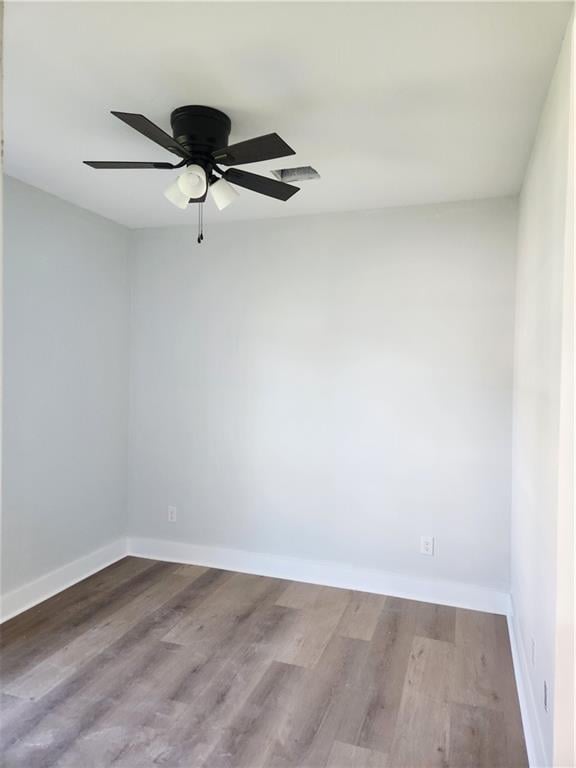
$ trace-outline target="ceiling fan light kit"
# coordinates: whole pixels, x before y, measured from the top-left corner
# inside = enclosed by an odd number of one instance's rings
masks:
[[[207,179],[205,169],[198,165],[192,164],[187,167],[185,171],[179,175],[177,182],[182,193],[192,200],[204,200],[207,188]]]
[[[212,198],[218,209],[222,210],[232,203],[239,194],[232,185],[239,186],[275,199],[288,201],[300,188],[278,180],[230,167],[223,171],[218,165],[234,166],[274,159],[295,154],[294,150],[275,132],[228,146],[228,141],[231,129],[231,119],[220,110],[203,106],[184,106],[173,111],[171,115],[172,137],[141,114],[113,111],[112,114],[140,133],[177,156],[178,163],[151,162],[83,161],[91,167],[98,169],[128,169],[143,168],[166,169],[184,169],[175,181],[165,190],[164,195],[172,204],[184,211],[190,203],[199,204],[199,223],[202,221],[201,209],[209,189]],[[203,239],[199,230],[198,242]]]
[[[183,210],[187,209],[189,202],[189,197],[181,191],[178,178],[169,185],[164,192],[164,196],[175,206]]]
[[[213,200],[219,210],[222,211],[236,199],[240,195],[235,188],[222,177],[210,185],[210,193]]]

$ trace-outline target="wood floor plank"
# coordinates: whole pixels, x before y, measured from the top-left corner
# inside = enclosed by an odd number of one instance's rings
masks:
[[[300,766],[316,766],[325,765],[334,741],[340,734],[349,712],[348,691],[358,684],[368,651],[368,643],[360,640],[334,636],[330,641],[317,665],[312,669],[307,669],[302,678],[300,688],[297,692],[297,705],[293,707],[283,729],[277,735],[276,742],[266,765],[272,768],[296,768]]]
[[[0,693],[0,755],[3,753],[5,744],[10,740],[10,734],[16,722],[30,716],[31,707],[27,701],[5,693]]]
[[[385,754],[359,747],[335,741],[329,756],[326,768],[388,768],[387,756]]]
[[[96,714],[88,714],[88,721],[94,725],[108,709],[129,682],[129,674],[134,671],[135,663],[140,674],[145,674],[161,651],[156,643],[186,613],[193,610],[198,605],[229,576],[226,572],[210,570],[192,582],[173,598],[143,620],[110,646],[91,659],[69,678],[41,698],[34,709],[32,718],[18,721],[11,730],[9,736],[9,747],[21,739],[34,738],[37,727],[42,731],[51,730],[45,725],[48,715],[57,717],[62,711],[66,713],[72,708],[72,717],[77,701],[79,711],[85,710],[87,702],[97,702]],[[62,752],[71,746],[71,740],[66,737],[67,729],[63,729],[62,741],[64,745]]]
[[[346,609],[336,629],[337,633],[347,637],[371,641],[381,614],[386,605],[387,597],[361,592],[354,592]]]
[[[70,749],[52,764],[53,768],[112,768],[122,768],[122,764],[115,762],[115,756],[126,742],[141,746],[143,751],[145,744],[154,737],[155,733],[153,729],[145,728],[130,728],[122,725],[118,725],[87,732],[83,737],[78,739]],[[147,759],[143,762],[124,762],[124,768],[156,768],[151,760]]]
[[[215,747],[221,736],[221,730],[229,726],[230,722],[240,715],[245,701],[272,663],[274,646],[292,619],[292,611],[282,606],[272,605],[259,612],[255,612],[242,632],[230,636],[226,645],[218,647],[214,654],[203,663],[197,665],[192,674],[172,692],[171,698],[189,703],[183,714],[166,735],[170,742],[159,749],[154,748],[155,758],[160,763],[177,763],[191,761],[195,764],[201,764]],[[217,730],[210,725],[215,722],[219,723]]]
[[[451,672],[451,682],[449,696],[451,702],[474,706],[486,707],[502,711],[506,704],[502,688],[505,683],[499,676],[497,653],[493,645],[477,647],[469,644],[455,645],[455,650]]]
[[[449,697],[452,703],[491,709],[499,713],[500,719],[506,721],[508,737],[507,748],[511,765],[527,765],[527,759],[512,661],[506,618],[474,611],[458,610],[456,622],[456,649],[451,676],[451,683]]]
[[[494,645],[496,635],[495,630],[497,617],[491,614],[471,610],[457,609],[455,621],[455,642],[459,645],[468,645],[480,648]]]
[[[15,764],[35,768],[35,766],[56,765],[66,758],[70,753],[74,754],[86,742],[94,739],[95,735],[115,733],[119,728],[126,730],[124,724],[117,720],[113,727],[104,723],[106,716],[113,712],[117,714],[119,710],[118,703],[124,693],[129,687],[132,676],[139,673],[144,673],[168,651],[157,644],[155,648],[141,654],[126,667],[123,675],[117,674],[115,685],[110,688],[110,696],[85,695],[82,687],[77,690],[67,689],[61,696],[56,697],[54,692],[45,697],[45,705],[41,707],[42,702],[37,702],[37,715],[26,724],[20,738],[14,741],[4,752],[4,758]],[[107,757],[112,746],[107,745]]]
[[[286,607],[299,609],[312,607],[317,601],[322,592],[326,594],[331,591],[330,588],[324,587],[317,585],[298,582],[288,582],[278,599],[277,604]]]
[[[349,691],[352,704],[348,719],[343,726],[340,739],[348,743],[386,753],[390,750],[395,730],[414,633],[415,618],[413,614],[418,608],[411,604],[408,610],[383,610],[369,647],[369,653],[358,688]]]
[[[392,744],[389,757],[392,766],[410,766],[414,768],[446,768],[449,740],[450,709],[447,700],[450,667],[452,662],[454,647],[451,643],[419,637],[414,637]]]
[[[284,663],[312,667],[317,663],[334,633],[351,598],[351,591],[308,585],[292,585],[300,589],[290,589],[277,601],[277,604],[294,608],[296,619],[277,651],[276,659]],[[300,587],[307,587],[311,592],[306,597],[306,590]]]
[[[150,567],[140,571],[126,581],[122,581],[110,590],[98,590],[93,594],[88,584],[88,592],[84,600],[79,600],[50,619],[46,619],[41,629],[33,631],[27,628],[21,636],[11,634],[6,646],[2,650],[2,665],[0,669],[0,684],[5,691],[15,677],[19,677],[23,669],[29,670],[34,665],[39,663],[89,628],[106,621],[111,613],[124,607],[174,567],[170,564],[153,562]],[[38,643],[36,637],[40,630],[44,642]]]
[[[204,645],[209,648],[224,634],[243,621],[270,595],[277,596],[284,587],[284,582],[259,576],[244,574],[231,574],[229,579],[195,613],[184,616],[165,636],[165,641],[195,646]]]
[[[33,608],[7,621],[0,626],[0,647],[4,650],[13,642],[20,644],[27,634],[40,631],[46,635],[54,625],[60,625],[69,621],[73,610],[82,608],[93,598],[98,598],[103,593],[110,593],[117,589],[119,584],[127,585],[140,574],[158,565],[157,561],[133,557],[127,557],[122,559],[39,604]]]
[[[265,764],[269,754],[274,749],[274,736],[281,728],[295,697],[295,692],[304,672],[302,668],[273,661],[268,668],[244,704],[238,715],[224,731],[214,750],[208,755],[203,763],[208,768],[260,768]]]
[[[74,613],[79,612],[94,601],[100,603],[103,594],[115,593],[121,583],[126,589],[146,571],[158,566],[158,562],[140,558],[126,557],[39,604],[32,609],[24,612],[4,623],[0,627],[0,643],[3,653],[14,643],[21,645],[26,638],[40,631],[46,637],[52,632],[74,620]]]
[[[458,704],[450,704],[450,722],[447,758],[447,768],[515,768],[518,764],[509,762],[507,749],[505,724],[501,715],[495,710],[483,707],[469,706]]]
[[[405,615],[404,625],[411,625],[410,630],[415,635],[432,639],[450,642],[454,642],[456,633],[456,622],[457,608],[412,600],[391,597],[386,600],[385,611],[398,611]]]
[[[116,609],[106,621],[87,627],[86,631],[76,636],[38,664],[32,665],[28,671],[2,687],[6,692],[14,695],[32,699],[42,696],[64,680],[83,664],[109,646],[150,613],[156,610],[193,580],[205,572],[205,568],[198,567],[187,574],[177,573],[175,568],[166,572],[162,578],[153,582],[130,602]]]
[[[3,768],[326,768],[527,768],[527,760],[505,617],[413,601],[202,568],[127,558],[8,623],[3,634],[0,706]]]

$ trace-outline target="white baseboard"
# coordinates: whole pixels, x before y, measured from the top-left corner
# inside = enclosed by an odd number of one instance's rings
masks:
[[[552,764],[547,760],[545,746],[537,715],[536,703],[532,686],[530,680],[528,661],[521,638],[517,621],[513,608],[513,604],[511,600],[511,610],[508,616],[508,625],[513,663],[524,733],[530,768],[548,768]]]
[[[122,558],[126,556],[126,540],[122,538],[114,541],[105,546],[52,571],[37,579],[9,592],[1,597],[0,621],[3,622],[36,605]]]
[[[362,568],[333,561],[321,561],[279,556],[241,550],[211,547],[160,539],[138,538],[128,538],[128,555],[172,562],[201,565],[235,571],[393,596],[499,614],[509,614],[510,600],[508,593],[465,583],[419,578],[373,569]]]

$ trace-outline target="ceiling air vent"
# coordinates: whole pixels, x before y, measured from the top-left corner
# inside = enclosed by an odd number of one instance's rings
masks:
[[[306,180],[318,179],[321,177],[316,170],[310,166],[303,166],[305,167],[288,168],[284,169],[272,170],[272,174],[280,181],[289,183]]]

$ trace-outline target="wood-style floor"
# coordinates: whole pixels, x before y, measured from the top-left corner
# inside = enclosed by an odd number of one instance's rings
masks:
[[[517,768],[527,765],[506,624],[504,617],[417,602],[198,567],[128,557],[5,624],[2,630],[2,714],[3,766],[89,768],[119,767],[300,768],[321,766],[327,768]]]

